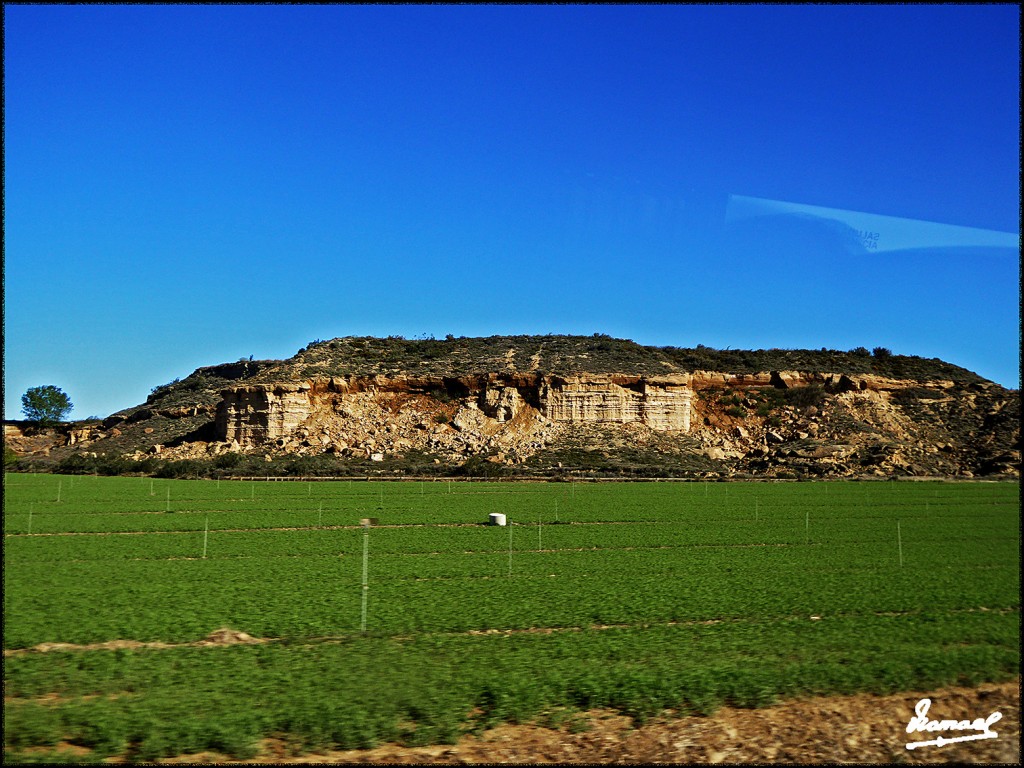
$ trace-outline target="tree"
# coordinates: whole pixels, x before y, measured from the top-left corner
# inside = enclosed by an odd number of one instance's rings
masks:
[[[68,413],[74,408],[69,396],[59,388],[51,384],[30,388],[22,397],[22,409],[27,420],[35,422],[40,426],[51,426],[61,422]]]

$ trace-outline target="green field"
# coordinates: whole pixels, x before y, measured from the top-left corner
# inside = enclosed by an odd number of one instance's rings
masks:
[[[91,644],[118,639],[179,644],[175,647],[16,653],[5,656],[5,746],[10,760],[69,744],[88,747],[92,758],[123,754],[140,760],[210,749],[248,758],[264,736],[285,739],[297,751],[368,746],[391,740],[412,744],[452,741],[463,733],[502,721],[555,723],[593,706],[617,709],[640,721],[665,711],[706,714],[722,703],[756,707],[783,698],[817,693],[909,690],[1016,677],[1019,669],[1020,537],[1018,484],[913,482],[787,483],[663,483],[232,482],[10,474],[4,480],[4,648],[27,649],[41,643]],[[263,645],[189,646],[222,626],[274,641]],[[483,526],[491,511],[508,515],[508,527]],[[364,548],[367,552],[366,632],[362,632]],[[364,516],[379,519],[368,532],[358,526]]]

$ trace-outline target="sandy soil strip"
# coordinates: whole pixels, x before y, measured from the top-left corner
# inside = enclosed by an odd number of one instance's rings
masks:
[[[220,764],[241,763],[274,764],[549,764],[718,764],[722,763],[823,764],[848,763],[891,764],[1020,764],[1020,678],[1012,682],[878,696],[867,694],[799,699],[757,710],[722,708],[710,717],[661,718],[636,729],[625,716],[598,710],[572,715],[556,729],[532,725],[505,725],[460,739],[458,744],[416,747],[388,744],[369,750],[320,751],[297,756],[283,739],[263,739],[258,756],[240,762],[218,753],[206,752],[159,760],[161,764]],[[975,720],[999,711],[1001,718],[990,726],[995,738],[907,750],[907,743],[933,739],[934,733],[907,733],[908,724],[922,698],[930,699],[929,719]],[[57,746],[84,757],[86,749],[66,744]],[[32,748],[22,754],[53,754],[50,749]],[[104,762],[126,762],[114,757]]]

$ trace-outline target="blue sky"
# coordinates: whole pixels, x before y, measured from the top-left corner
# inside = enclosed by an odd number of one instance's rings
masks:
[[[61,6],[4,6],[5,163],[4,344],[5,418],[20,418],[20,395],[30,386],[55,383],[76,402],[73,417],[102,416],[144,401],[151,388],[200,367],[245,358],[286,358],[314,339],[351,335],[605,333],[655,345],[767,348],[886,346],[898,353],[941,358],[1019,388],[1019,251],[1015,248],[928,247],[881,252],[845,247],[824,221],[764,220],[746,228],[726,219],[730,195],[1009,233],[1019,234],[1019,10],[1014,6]]]

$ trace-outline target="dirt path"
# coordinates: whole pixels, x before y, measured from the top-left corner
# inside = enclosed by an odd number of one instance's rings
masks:
[[[879,696],[815,697],[757,710],[721,709],[714,716],[665,719],[634,729],[626,717],[603,711],[591,711],[556,730],[530,725],[503,725],[477,736],[466,736],[456,745],[405,748],[388,744],[372,750],[352,750],[290,756],[280,741],[266,740],[261,754],[249,763],[418,764],[514,763],[639,764],[670,763],[835,763],[839,762],[927,764],[934,763],[1020,763],[1020,679],[1006,683]],[[935,733],[907,733],[907,725],[922,697],[932,700],[928,719],[976,720],[1000,711],[1002,718],[990,726],[997,738],[906,750],[906,743],[934,739]],[[162,761],[167,763],[230,762],[222,755],[206,753]],[[946,737],[974,733],[946,731]]]
[[[28,648],[8,648],[3,650],[4,658],[37,653],[135,649],[167,649],[187,647],[218,647],[226,645],[275,643],[294,638],[276,637],[254,637],[244,632],[221,626],[201,640],[189,642],[144,641],[121,639],[85,644],[61,642],[44,642]],[[397,634],[388,636],[393,640],[409,640],[415,637],[436,636],[479,636],[533,634],[547,634],[632,628],[641,629],[659,626],[705,626],[726,623],[760,622],[764,620],[741,617],[716,618],[634,623],[594,624],[587,626],[560,626],[517,628],[496,628],[449,631],[420,632],[415,635]],[[358,637],[357,633],[304,637],[300,644],[311,645],[343,641]],[[911,615],[916,611],[876,611],[832,614],[831,618],[865,615],[884,616],[900,616]],[[1004,614],[1016,612],[1017,609],[977,607],[949,610],[953,614],[984,612]],[[770,617],[771,621],[802,619],[813,621],[823,620],[822,616],[804,614]]]

